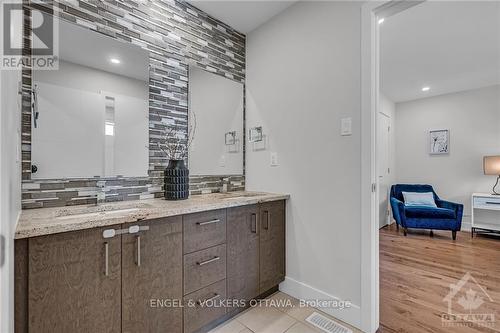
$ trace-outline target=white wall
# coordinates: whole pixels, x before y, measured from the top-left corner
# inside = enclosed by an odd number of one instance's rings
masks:
[[[38,168],[38,172],[33,175],[33,179],[44,179],[123,175],[124,176],[146,176],[149,164],[148,140],[149,142],[148,99],[149,86],[147,82],[67,62],[60,61],[58,71],[36,71],[33,76],[38,92],[38,107],[40,115],[37,128],[32,129],[32,161]],[[115,97],[114,112],[115,134],[112,140],[105,140],[104,130],[105,118],[105,96]],[[112,141],[113,154],[109,154],[104,142]]]
[[[500,85],[480,89],[461,92],[396,104],[396,155],[397,183],[427,183],[433,185],[438,195],[444,199],[465,204],[463,226],[469,227],[471,214],[470,197],[473,192],[490,192],[495,180],[495,176],[484,176],[483,171],[483,155],[500,155]],[[433,129],[450,129],[450,153],[445,155],[429,155],[429,132]]]
[[[325,310],[354,325],[359,325],[361,293],[361,239],[360,187],[361,159],[360,110],[360,38],[361,2],[298,2],[247,36],[247,128],[262,125],[268,142],[265,150],[254,150],[248,145],[246,167],[247,172],[246,189],[288,193],[292,196],[287,206],[286,280],[280,288],[298,298],[319,299],[338,298],[351,301],[354,305],[350,310]],[[353,117],[353,136],[340,136],[340,122],[342,117]],[[279,167],[270,167],[270,152],[278,152]]]
[[[0,74],[0,186],[0,232],[6,239],[6,254],[4,266],[0,270],[0,332],[13,332],[14,294],[14,233],[21,207],[21,176],[20,153],[20,126],[21,122],[20,99],[18,93],[18,83],[22,77],[20,71],[2,70]]]

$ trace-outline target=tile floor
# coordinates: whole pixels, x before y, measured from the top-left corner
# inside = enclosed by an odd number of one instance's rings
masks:
[[[323,333],[325,332],[311,325],[304,320],[315,311],[324,315],[353,330],[354,333],[360,333],[362,332],[318,310],[308,307],[299,307],[298,300],[282,292],[278,292],[268,297],[277,301],[266,307],[265,306],[250,308],[229,321],[222,324],[208,333],[306,333]],[[282,305],[294,305],[290,306],[276,307],[277,304]]]

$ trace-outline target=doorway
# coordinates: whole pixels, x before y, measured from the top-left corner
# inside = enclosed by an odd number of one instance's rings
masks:
[[[374,3],[364,15],[363,37],[363,102],[362,125],[366,135],[362,143],[363,161],[371,164],[363,169],[363,181],[364,209],[370,221],[370,242],[361,255],[372,265],[370,272],[370,293],[373,319],[382,331],[417,331],[448,332],[442,321],[451,311],[445,299],[450,287],[470,275],[484,276],[484,266],[477,266],[478,255],[487,243],[487,252],[498,247],[498,242],[485,236],[472,239],[468,232],[474,208],[470,198],[473,193],[489,194],[492,188],[483,172],[482,165],[484,156],[499,155],[498,132],[500,77],[490,78],[489,73],[499,73],[498,41],[500,21],[500,6],[494,2],[426,2],[414,7],[396,11],[397,0],[378,7]],[[436,218],[424,211],[405,203],[400,192],[395,195],[393,208],[400,225],[405,226],[405,231],[398,230],[396,225],[387,226],[388,192],[392,184],[426,185],[439,197],[431,208],[447,210],[448,217],[442,226],[436,225]],[[431,144],[433,132],[442,132],[446,142],[445,149],[436,152]],[[499,311],[492,298],[485,297],[481,306],[474,310],[495,314]],[[480,84],[473,70],[477,63],[483,64]],[[473,290],[488,289],[489,281],[480,281]],[[384,98],[392,103],[392,112],[384,112]],[[486,332],[476,321],[469,331]],[[494,270],[496,265],[491,261],[487,269]],[[413,192],[412,188],[406,187],[406,192]],[[425,219],[428,224],[418,224]],[[440,18],[447,16],[446,23]],[[439,203],[446,201],[447,207]],[[490,283],[498,285],[498,280]],[[379,305],[382,309],[379,318]]]
[[[367,332],[376,332],[380,324],[379,318],[380,314],[379,244],[380,210],[380,190],[377,156],[377,128],[379,108],[379,25],[381,20],[424,2],[417,0],[415,1],[398,1],[368,2],[362,6],[362,30],[361,57],[362,62],[361,99],[361,130],[363,134],[361,140],[361,212],[362,228],[361,239],[362,247],[361,252],[362,270],[361,291],[362,315],[361,319],[363,330]]]

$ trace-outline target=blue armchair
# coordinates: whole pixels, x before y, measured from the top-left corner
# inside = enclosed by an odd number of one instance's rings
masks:
[[[463,213],[463,205],[442,200],[438,196],[433,189],[431,185],[420,185],[398,184],[391,187],[390,199],[393,215],[398,227],[402,226],[406,237],[408,228],[430,229],[432,234],[432,230],[451,230],[453,240],[456,240],[456,232],[460,231]],[[402,192],[433,192],[437,208],[424,206],[406,206],[404,200]]]

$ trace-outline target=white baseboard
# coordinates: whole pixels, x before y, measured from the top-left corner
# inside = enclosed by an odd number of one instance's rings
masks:
[[[281,283],[279,289],[283,292],[291,296],[301,300],[337,301],[341,301],[341,299],[317,289],[311,286],[288,277],[286,277],[284,282]],[[361,310],[359,305],[351,304],[349,308],[339,309],[328,307],[330,308],[317,308],[320,310],[359,329],[361,325]]]

